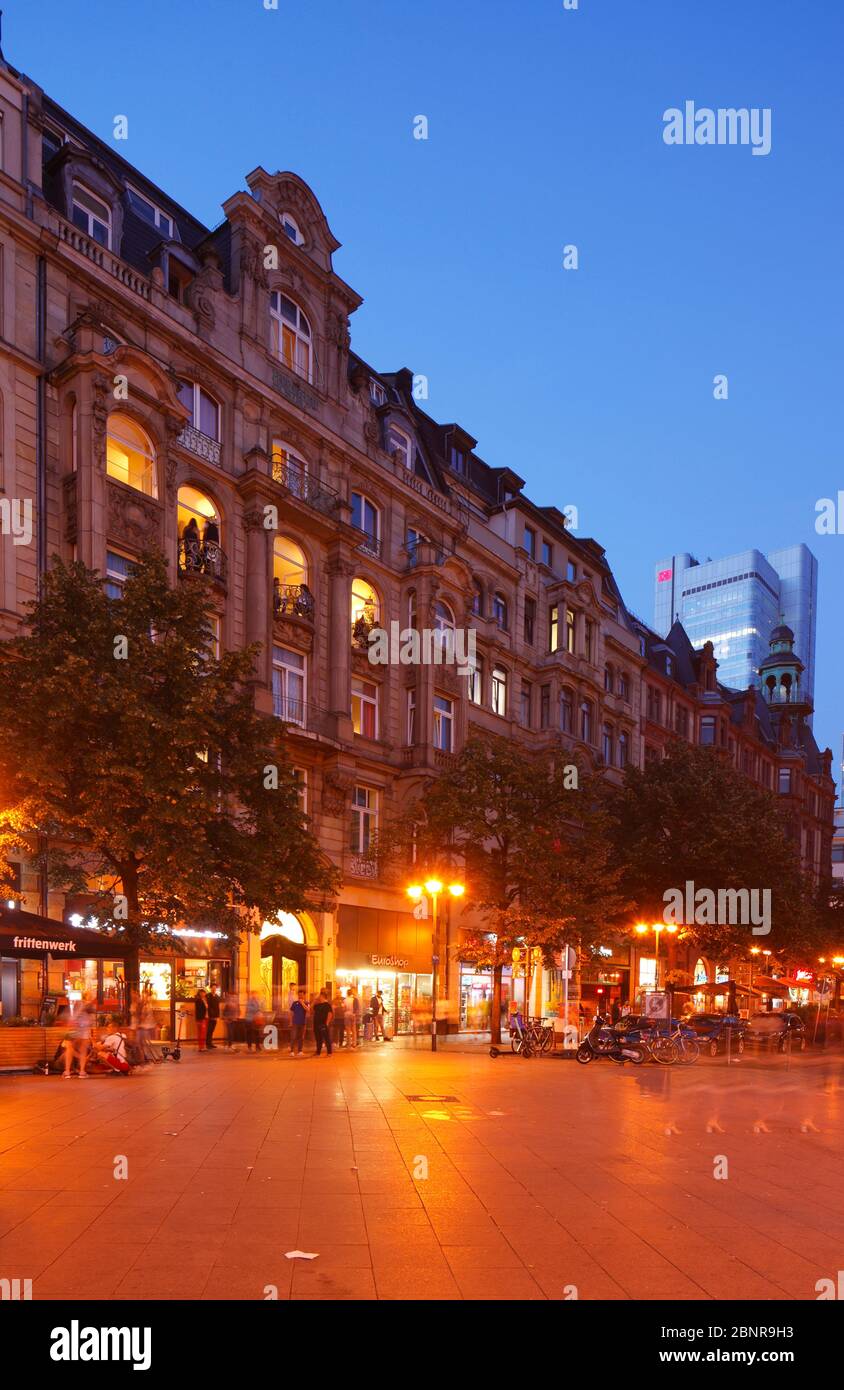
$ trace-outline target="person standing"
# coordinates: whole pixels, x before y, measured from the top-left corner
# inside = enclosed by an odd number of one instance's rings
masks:
[[[338,988],[332,1002],[334,1035],[334,1040],[338,1048],[343,1048],[345,1040],[345,1002],[343,997]]]
[[[70,1079],[72,1075],[72,1066],[74,1058],[78,1061],[80,1079],[88,1079],[86,1067],[91,1046],[95,1012],[95,1003],[86,997],[80,1003],[79,1008],[73,1017],[71,1032],[62,1044],[64,1052],[64,1079]]]
[[[373,1039],[377,1039],[379,1035],[383,1038],[384,1034],[383,1023],[381,1016],[382,1005],[380,997],[378,993],[373,991],[370,998],[369,1005],[369,1010],[372,1021]]]
[[[200,988],[195,995],[194,1002],[197,1039],[197,1048],[198,1052],[207,1051],[206,1043],[208,1015],[207,996],[204,988]]]
[[[213,985],[207,998],[207,1040],[206,1045],[209,1050],[215,1050],[216,1046],[213,1042],[213,1037],[220,1017],[221,1003],[217,987]]]
[[[301,988],[298,993],[298,997],[289,1004],[290,1022],[290,1057],[300,1057],[302,1053],[307,1017],[307,1006],[305,1001],[306,993],[305,989]]]
[[[382,1040],[386,1041],[391,1040],[386,1031],[386,1026],[388,1022],[388,1014],[382,991],[378,990],[377,996],[379,1007],[378,1017],[380,1022]]]
[[[230,991],[226,996],[223,1006],[222,1013],[226,1028],[226,1041],[224,1045],[225,1050],[233,1051],[237,1050],[234,1045],[237,1040],[237,1027],[239,1016],[239,1006],[237,995]]]
[[[333,1016],[332,1006],[324,990],[320,992],[312,1011],[314,1023],[314,1033],[316,1044],[316,1057],[321,1055],[323,1042],[326,1048],[326,1055],[332,1055],[331,1023]]]

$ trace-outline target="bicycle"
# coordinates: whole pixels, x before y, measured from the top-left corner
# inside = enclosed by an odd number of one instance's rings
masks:
[[[534,1054],[534,1046],[530,1026],[526,1025],[520,1014],[511,1017],[510,1024],[510,1045],[514,1054],[530,1059]]]
[[[552,1050],[554,1040],[553,1027],[541,1019],[530,1018],[526,1021],[518,1014],[515,1020],[516,1027],[511,1029],[511,1049],[519,1055],[531,1056],[537,1053],[547,1053]]]
[[[666,1033],[659,1033],[650,1040],[649,1047],[652,1058],[657,1062],[667,1065],[678,1063],[689,1066],[698,1060],[700,1053],[700,1046],[696,1039],[686,1037],[679,1023],[673,1031]]]

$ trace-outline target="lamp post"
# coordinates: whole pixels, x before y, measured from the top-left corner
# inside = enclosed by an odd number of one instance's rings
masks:
[[[636,924],[635,931],[642,936],[653,930],[655,937],[655,975],[654,988],[658,990],[659,986],[659,948],[660,932],[665,931],[672,935],[676,934],[678,930],[677,925],[661,922],[650,925],[644,924]]]
[[[425,881],[424,885],[414,884],[407,887],[407,895],[413,901],[418,903],[426,893],[431,900],[432,906],[432,1007],[431,1030],[431,1052],[437,1052],[437,994],[439,979],[439,938],[438,907],[439,895],[444,891],[444,884],[438,879],[432,878]],[[462,883],[454,882],[448,885],[448,893],[454,898],[462,897],[466,888]]]

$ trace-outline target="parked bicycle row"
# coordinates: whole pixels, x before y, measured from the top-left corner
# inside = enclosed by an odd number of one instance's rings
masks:
[[[614,1022],[599,1013],[583,1037],[564,1039],[564,1045],[575,1051],[576,1060],[583,1065],[602,1057],[620,1064],[630,1061],[634,1066],[649,1060],[663,1065],[694,1064],[701,1054],[740,1056],[750,1046],[787,1052],[804,1050],[807,1044],[805,1025],[796,1013],[780,1011],[774,1013],[758,1013],[745,1020],[737,1015],[701,1014],[682,1019],[657,1021],[645,1015],[627,1015]],[[517,1055],[527,1058],[552,1052],[556,1046],[553,1022],[514,1013],[510,1020],[510,1049]],[[494,1046],[490,1049],[492,1057],[499,1055],[500,1049]]]

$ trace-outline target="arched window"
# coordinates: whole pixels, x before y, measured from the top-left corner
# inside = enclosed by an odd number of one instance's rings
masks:
[[[417,608],[416,593],[415,589],[411,589],[408,593],[407,599],[408,609],[408,628],[415,629],[417,625]]]
[[[564,687],[561,692],[560,699],[560,728],[561,732],[571,734],[574,732],[574,711],[572,691],[568,688]]]
[[[593,707],[591,701],[584,699],[580,704],[580,727],[579,736],[585,742],[592,743],[593,737]]]
[[[215,441],[220,440],[220,407],[217,401],[202,387],[197,383],[184,379],[179,381],[177,394],[180,401],[190,412],[189,424],[194,429]]]
[[[177,506],[177,522],[179,537],[179,570],[185,573],[206,573],[217,578],[224,578],[224,554],[221,548],[221,526],[220,517],[214,502],[198,489],[184,484],[178,489]]]
[[[507,630],[508,624],[508,607],[506,599],[501,593],[496,592],[493,598],[492,615],[494,620],[500,629]]]
[[[155,453],[153,445],[143,429],[125,414],[115,412],[108,416],[106,449],[108,476],[150,497],[157,498],[158,494]]]
[[[353,581],[351,593],[351,616],[352,638],[357,645],[367,648],[370,630],[380,623],[380,602],[377,592],[367,580],[357,576]]]
[[[493,712],[506,718],[507,710],[507,674],[501,667],[495,667],[492,672],[491,691],[491,700]]]
[[[352,511],[351,524],[363,534],[365,538],[360,548],[365,552],[376,555],[380,554],[380,535],[381,521],[380,510],[366,495],[354,490],[351,494]]]
[[[602,733],[602,754],[603,760],[606,766],[612,766],[614,761],[614,731],[611,724],[604,723]]]
[[[303,245],[304,239],[297,222],[289,212],[281,211],[278,216],[285,234],[294,244],[299,246]]]
[[[314,599],[308,586],[308,568],[306,556],[297,542],[287,535],[280,535],[274,539],[273,554],[273,603],[276,616],[294,615],[300,617],[313,618]]]
[[[449,631],[453,633],[455,628],[455,619],[454,614],[450,606],[442,601],[435,602],[434,613],[434,627],[436,631]]]
[[[311,328],[308,319],[298,305],[279,290],[274,290],[270,295],[271,340],[272,351],[281,359],[288,368],[296,372],[310,382],[313,375],[313,354]]]

